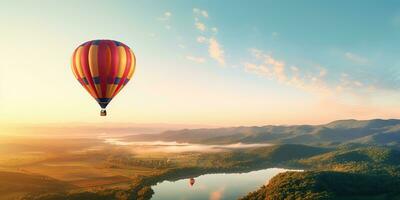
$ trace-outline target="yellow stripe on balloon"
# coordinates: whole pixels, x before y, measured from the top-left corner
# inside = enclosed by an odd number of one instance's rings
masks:
[[[110,83],[107,82],[106,98],[112,98],[112,93],[113,95],[112,91],[113,93],[114,87],[115,85],[112,83],[108,84]]]
[[[89,66],[92,77],[97,77],[99,73],[98,72],[98,46],[96,45],[91,45],[89,49],[89,57],[88,55]]]
[[[136,58],[133,52],[131,51],[133,50],[129,50],[131,55],[131,61],[132,59],[131,63],[131,67],[127,77],[129,80],[131,79],[134,73],[136,64]]]
[[[123,75],[125,71],[127,59],[126,55],[126,51],[124,47],[122,46],[120,46],[118,47],[120,59],[120,63],[117,74],[117,77],[122,78]]]
[[[71,68],[74,75],[76,79],[79,79],[79,77],[76,70],[74,66],[75,65],[75,61],[74,54],[71,59],[72,64],[71,62]]]
[[[81,57],[82,47],[79,47],[76,52],[75,56],[74,60],[75,59],[76,68],[78,73],[78,75],[82,80],[84,76],[84,75],[81,64],[81,59],[80,59]]]
[[[90,72],[92,76],[92,78],[99,77],[98,66],[98,45],[91,45],[89,48],[89,52],[88,57]],[[102,93],[100,84],[98,84],[94,83],[94,85],[98,95],[98,97],[102,97]]]

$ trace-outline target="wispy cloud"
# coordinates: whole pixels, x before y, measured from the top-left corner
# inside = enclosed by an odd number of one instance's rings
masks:
[[[186,55],[186,59],[197,63],[203,63],[207,60],[205,58],[201,57],[197,57],[188,55],[187,57]]]
[[[347,73],[342,73],[340,77],[340,81],[338,85],[336,87],[336,91],[340,92],[347,91],[358,88],[362,88],[364,85],[365,84],[360,81],[356,80],[352,80]]]
[[[368,63],[368,59],[356,54],[350,52],[346,52],[344,55],[346,59],[354,63],[359,64],[366,64]]]
[[[204,17],[207,18],[208,18],[208,13],[207,12],[203,10],[202,12],[201,12]]]
[[[199,30],[203,32],[206,31],[207,27],[206,26],[202,21],[201,18],[206,19],[209,17],[208,13],[207,11],[196,8],[193,8],[193,13],[195,17],[194,19],[195,21],[195,27]]]
[[[168,11],[164,13],[161,17],[157,18],[159,21],[169,21],[171,16],[172,16],[172,13]]]
[[[253,49],[252,51],[254,56],[259,59],[262,59],[262,63],[258,64],[250,63],[244,63],[244,67],[246,72],[257,74],[257,75],[265,77],[269,79],[275,79],[280,82],[284,82],[287,80],[287,76],[285,72],[285,64],[281,61],[279,61],[275,59],[271,56],[266,54],[262,54],[257,50]]]
[[[328,72],[324,67],[318,66],[313,71],[301,69],[301,67],[292,65],[288,66],[284,61],[278,60],[271,55],[258,49],[250,49],[250,53],[256,61],[243,63],[245,72],[255,74],[266,78],[270,80],[275,80],[280,83],[300,89],[317,95],[323,97],[331,96],[336,98],[337,95],[347,93],[355,96],[355,92],[371,90],[372,86],[366,84],[361,81],[353,79],[346,73],[341,74],[337,82],[329,82],[327,79]]]
[[[218,41],[214,38],[210,38],[209,43],[209,47],[208,51],[211,58],[215,59],[220,65],[224,66],[225,64],[224,51]]]
[[[202,10],[198,8],[193,8],[194,19],[195,23],[195,27],[199,30],[201,35],[196,38],[196,41],[199,43],[208,45],[208,53],[210,57],[211,58],[218,62],[221,66],[225,66],[226,65],[225,58],[225,53],[222,46],[215,36],[218,32],[218,28],[217,27],[213,27],[209,30],[208,31],[207,26],[203,21],[202,23],[202,19],[207,19],[209,18],[209,14],[206,10]]]
[[[253,63],[244,63],[244,68],[246,72],[250,73],[254,73],[254,74],[268,78],[272,77],[271,76],[271,72],[266,66],[262,65],[257,65]]]
[[[164,23],[164,27],[168,30],[172,29],[171,28],[170,21],[170,19],[172,15],[172,13],[168,11],[166,11],[161,17],[157,18],[157,20],[162,21]]]
[[[208,41],[208,39],[206,37],[202,36],[198,36],[196,39],[197,42],[200,43],[207,43]]]
[[[193,13],[198,16],[203,16],[201,17],[208,18],[209,17],[208,12],[206,10],[202,10],[197,8],[193,8]]]
[[[247,62],[243,64],[245,72],[256,74],[260,76],[268,78],[270,80],[275,80],[281,83],[304,90],[311,92],[318,93],[323,93],[325,94],[330,92],[330,90],[327,86],[323,78],[326,76],[327,72],[324,68],[320,67],[317,71],[313,73],[307,72],[302,72],[300,68],[296,66],[287,67],[284,61],[278,60],[271,55],[257,49],[250,49],[251,54],[256,60],[256,62]]]
[[[195,25],[197,29],[201,31],[205,31],[206,29],[206,25],[203,23],[199,22],[195,22]]]

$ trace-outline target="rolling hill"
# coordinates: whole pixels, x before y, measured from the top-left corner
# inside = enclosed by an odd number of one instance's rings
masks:
[[[31,174],[15,172],[0,171],[0,198],[5,200],[10,199],[16,199],[23,195],[27,193],[35,193],[56,192],[63,191],[74,188],[76,187],[66,182],[60,181],[46,176]]]
[[[371,120],[341,120],[321,125],[307,125],[279,126],[241,127],[220,128],[212,129],[187,129],[172,131],[166,131],[159,134],[149,135],[144,134],[128,136],[123,138],[132,141],[153,141],[157,140],[207,144],[218,144],[249,143],[298,144],[327,145],[332,145],[344,143],[348,144],[355,143],[361,144],[386,145],[396,147],[400,147],[400,120],[394,119],[382,120],[384,119],[375,119]]]
[[[398,189],[400,186],[400,151],[394,150],[389,148],[375,147],[364,147],[352,149],[339,149],[302,159],[297,161],[313,169],[302,172],[287,172],[279,174],[270,180],[268,184],[240,199],[243,200],[275,200],[298,199],[323,200],[338,199],[342,200],[359,199],[367,200],[400,199],[400,193]]]

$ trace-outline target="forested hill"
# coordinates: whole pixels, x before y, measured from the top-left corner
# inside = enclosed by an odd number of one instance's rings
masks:
[[[275,126],[271,125],[265,126],[219,128],[213,129],[187,129],[172,131],[167,131],[159,134],[151,135],[145,134],[128,136],[124,139],[139,141],[152,141],[157,140],[209,144],[250,143],[273,143],[277,144],[284,143],[307,144],[319,144],[352,143],[364,144],[387,145],[396,147],[400,147],[400,120],[394,119],[382,120],[384,119],[374,119],[372,120],[341,120],[321,125],[304,125],[282,126]]]
[[[339,149],[306,158],[299,159],[295,161],[313,169],[302,172],[290,172],[282,173],[272,178],[266,186],[262,186],[257,191],[251,192],[239,200],[284,200],[295,199],[318,200],[380,200],[391,199],[395,200],[400,199],[400,151],[381,147],[364,147],[360,148],[347,148]]]

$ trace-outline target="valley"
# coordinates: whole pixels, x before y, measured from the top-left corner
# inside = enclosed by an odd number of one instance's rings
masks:
[[[352,123],[345,121],[329,123],[330,131],[317,134],[321,138],[329,138],[326,133],[347,136],[355,139],[341,142],[325,139],[321,142],[288,143],[287,140],[279,140],[277,136],[285,137],[318,137],[309,125],[310,132],[306,132],[304,128],[289,128],[275,127],[262,131],[250,132],[256,128],[230,128],[226,131],[225,138],[237,138],[238,129],[241,135],[271,138],[260,143],[237,143],[215,142],[209,143],[204,141],[216,140],[212,134],[203,134],[203,130],[184,130],[174,134],[168,131],[160,134],[165,136],[171,134],[165,142],[145,143],[138,139],[144,135],[136,135],[137,142],[132,142],[132,136],[119,137],[117,143],[101,138],[91,138],[83,139],[63,138],[57,139],[9,138],[0,140],[0,199],[22,199],[45,200],[68,199],[150,199],[154,192],[151,186],[166,180],[172,181],[200,176],[204,174],[249,172],[274,167],[290,169],[304,169],[304,172],[285,172],[276,176],[266,185],[242,198],[247,199],[290,199],[294,198],[313,199],[361,198],[372,195],[379,199],[398,195],[396,188],[400,188],[400,155],[396,140],[389,142],[384,138],[397,136],[396,128],[400,120],[373,120],[371,121],[356,121]],[[369,189],[358,190],[361,188],[378,188],[371,194]],[[375,140],[360,140],[360,138],[375,138]],[[185,141],[180,141],[185,135],[189,135]],[[353,180],[363,180],[361,184]],[[337,185],[343,185],[346,189],[341,188]],[[176,140],[180,142],[167,143]],[[379,185],[374,184],[379,180]]]

